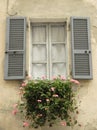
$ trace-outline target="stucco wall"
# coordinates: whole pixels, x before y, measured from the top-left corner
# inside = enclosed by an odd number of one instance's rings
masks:
[[[79,93],[80,93],[79,98],[80,101],[81,99],[80,109],[79,107],[80,112],[78,118],[79,121],[81,125],[81,127],[75,127],[74,130],[97,130],[97,79],[97,28],[97,0],[0,0],[0,130],[25,130],[22,126],[22,120],[18,117],[14,117],[11,113],[12,109],[12,105],[17,101],[19,96],[18,93],[18,85],[20,81],[5,81],[3,80],[4,74],[4,58],[5,44],[6,24],[6,17],[10,15],[19,16],[23,16],[27,17],[28,24],[31,20],[43,20],[41,19],[48,20],[56,19],[58,20],[63,19],[67,19],[68,24],[69,24],[71,15],[72,16],[86,16],[90,17],[91,21],[91,39],[92,51],[93,71],[93,80],[81,81],[81,87]],[[71,130],[73,129],[67,127],[65,128],[60,126],[56,126],[53,128],[49,128],[52,130],[56,130],[54,129],[61,130],[65,129],[67,130]],[[68,38],[67,42],[69,51],[70,51],[70,30],[68,27]],[[29,28],[27,31],[27,47],[29,47]],[[27,71],[29,71],[29,60],[27,57],[28,61],[27,62]],[[46,128],[42,128],[42,130],[49,129],[48,127],[44,127]],[[27,56],[28,58],[29,52],[29,48],[27,51]],[[71,70],[69,68],[68,74]],[[71,65],[67,65],[70,67],[71,69]],[[69,58],[70,60],[70,55]]]

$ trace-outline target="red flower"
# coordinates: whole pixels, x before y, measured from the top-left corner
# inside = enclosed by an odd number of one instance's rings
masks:
[[[61,122],[61,124],[62,126],[66,126],[66,122],[64,121],[65,122]]]
[[[81,83],[77,80],[71,79],[70,81],[74,83],[79,85]]]
[[[26,83],[24,82],[20,85],[23,87],[27,86],[26,85]]]
[[[65,80],[67,79],[63,76],[61,76],[61,80]]]
[[[14,109],[12,112],[13,115],[16,115],[18,111],[17,109]]]
[[[29,125],[29,123],[28,122],[24,122],[23,125],[23,127],[28,127]]]

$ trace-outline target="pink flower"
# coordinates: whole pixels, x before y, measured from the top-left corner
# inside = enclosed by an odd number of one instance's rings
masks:
[[[56,89],[53,87],[51,87],[51,91],[54,91]]]
[[[36,115],[39,117],[40,117],[43,115],[41,114]]]
[[[20,92],[17,93],[20,95],[22,95],[22,93]]]
[[[29,123],[28,122],[24,122],[23,125],[23,127],[28,127],[29,125]]]
[[[70,81],[74,83],[79,85],[81,83],[77,80],[71,79]]]
[[[26,85],[26,83],[24,82],[20,85],[23,87],[27,86]]]
[[[18,111],[17,109],[14,109],[12,112],[13,115],[16,115]]]
[[[53,94],[53,97],[60,97],[56,94]]]
[[[67,79],[63,76],[61,76],[61,80],[65,80]]]
[[[61,124],[62,126],[66,126],[66,122],[64,121],[65,122],[61,122]]]
[[[51,78],[54,80],[58,79],[54,76]]]
[[[28,78],[29,80],[32,79],[32,76],[28,75],[30,76],[27,76],[27,80]]]
[[[42,100],[37,100],[37,102],[42,102]]]
[[[18,89],[23,90],[23,88],[21,87]]]
[[[47,102],[49,102],[49,99],[46,99]]]
[[[13,108],[17,108],[18,104],[14,104],[13,107]]]
[[[42,76],[43,81],[45,78],[46,80],[46,76]]]
[[[24,91],[20,91],[18,94],[21,96],[26,92]]]

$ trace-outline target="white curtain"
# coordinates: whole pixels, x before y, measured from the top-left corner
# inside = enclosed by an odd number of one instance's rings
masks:
[[[50,24],[43,25],[39,24],[41,25],[36,25],[32,26],[32,74],[35,78],[45,76],[47,76],[47,63],[49,63],[48,66],[49,66],[48,69],[49,75],[55,76],[60,75],[66,76],[66,62],[65,64],[66,58],[65,41],[66,38],[65,29],[64,25],[57,24],[49,25]],[[47,53],[49,54],[47,58]],[[49,51],[51,52],[46,52]],[[48,50],[47,48],[48,46]],[[49,44],[51,45],[48,45]],[[50,68],[51,67],[53,68]],[[51,70],[53,71],[50,71]]]

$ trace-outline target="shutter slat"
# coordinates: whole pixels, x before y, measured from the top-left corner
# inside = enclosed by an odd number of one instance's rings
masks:
[[[6,51],[7,53],[5,55],[5,75],[4,79],[7,80],[20,79],[24,79],[25,77],[25,45],[26,29],[26,19],[21,17],[21,18],[14,17],[12,18],[7,18],[7,33],[6,38],[7,36],[6,41]]]
[[[92,79],[92,70],[91,55],[90,37],[89,19],[90,18],[84,18],[72,17],[71,20],[71,31],[72,35],[71,33],[72,43],[71,41],[72,45],[72,62],[73,78],[78,79]]]
[[[76,54],[75,57],[75,69],[76,67],[75,72],[76,77],[78,75],[79,77],[79,74],[82,75],[86,76],[84,75],[90,75],[90,71],[89,62],[89,55],[85,54]]]
[[[24,43],[23,45],[24,41],[24,35],[25,37],[24,32],[25,34],[24,29],[25,29],[24,26],[24,19],[10,19],[10,23],[9,38],[9,44],[10,42],[9,46],[9,50],[16,50],[14,49],[18,50],[22,50],[24,47]]]

